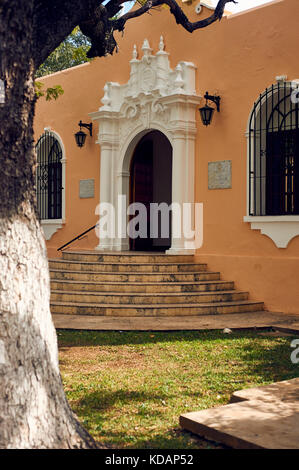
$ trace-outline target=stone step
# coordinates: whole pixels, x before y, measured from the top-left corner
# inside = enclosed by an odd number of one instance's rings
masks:
[[[78,292],[52,291],[51,296],[51,301],[99,304],[114,304],[118,305],[123,304],[133,305],[138,304],[142,305],[159,304],[195,304],[207,303],[246,300],[248,299],[248,292],[238,292],[233,290],[231,291],[205,292],[199,293],[194,292],[182,293],[119,293],[113,292],[107,293],[85,292]]]
[[[248,293],[234,290],[234,283],[230,281],[221,281],[219,272],[208,271],[205,263],[196,262],[194,256],[176,255],[167,255],[160,253],[113,252],[105,253],[94,251],[76,251],[72,252],[63,252],[61,259],[49,259],[51,283],[51,310],[53,314],[76,315],[134,317],[174,317],[229,314],[263,311],[263,303],[248,300]]]
[[[51,268],[50,273],[51,279],[66,280],[88,281],[97,282],[151,282],[155,283],[166,282],[188,282],[205,281],[220,280],[220,272],[211,272],[207,271],[190,273],[129,273],[131,272],[123,273],[118,272],[114,273],[87,271],[75,271],[56,269]]]
[[[62,260],[83,261],[92,262],[115,263],[162,263],[190,263],[194,262],[194,255],[169,255],[162,253],[138,253],[134,252],[120,253],[119,252],[103,253],[99,251],[64,251],[62,254]]]
[[[247,329],[272,328],[279,329],[282,323],[292,329],[292,334],[299,335],[299,315],[262,311],[249,312],[220,315],[178,316],[157,316],[151,317],[131,316],[121,317],[117,315],[113,316],[79,315],[52,314],[55,327],[59,329],[90,330],[99,331],[177,331],[223,330],[226,327],[232,330]]]
[[[165,273],[188,272],[195,272],[204,271],[207,269],[207,265],[203,263],[142,263],[113,263],[78,261],[66,261],[58,259],[60,260],[49,260],[49,265],[50,269],[55,269],[77,271],[107,272],[108,273],[113,272],[152,273]]]
[[[235,392],[235,399],[231,404],[200,411],[185,413],[180,416],[180,424],[182,428],[213,441],[219,442],[236,449],[299,449],[299,404],[298,400],[299,390],[299,378],[275,383],[268,385]]]
[[[51,301],[51,313],[56,314],[86,315],[129,316],[178,316],[191,315],[195,316],[202,315],[214,315],[249,312],[254,312],[265,309],[262,302],[249,301],[244,301],[222,302],[193,304],[165,304],[163,305],[159,304],[143,305],[108,304],[104,305],[72,302],[65,302]]]
[[[234,282],[230,281],[213,281],[177,282],[169,282],[149,283],[135,282],[131,283],[127,282],[101,282],[103,283],[88,281],[85,282],[81,281],[52,279],[51,284],[52,291],[58,290],[59,291],[96,292],[104,292],[141,293],[154,293],[197,292],[208,292],[232,290],[234,289]]]

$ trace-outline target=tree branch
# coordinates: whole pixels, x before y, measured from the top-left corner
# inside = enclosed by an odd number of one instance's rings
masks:
[[[184,27],[187,31],[191,33],[197,29],[204,28],[208,26],[218,20],[220,21],[223,15],[224,10],[226,3],[238,3],[234,0],[219,0],[217,5],[213,13],[207,18],[191,23],[183,11],[179,6],[175,0],[147,0],[147,2],[142,6],[139,9],[131,11],[127,13],[120,18],[115,20],[111,20],[114,30],[122,31],[126,22],[131,19],[138,17],[142,15],[151,9],[158,6],[165,4],[169,6],[170,12],[175,16],[176,22]]]
[[[117,30],[122,32],[127,21],[140,16],[152,9],[164,4],[168,5],[177,23],[181,25],[190,33],[198,29],[206,27],[222,18],[226,3],[237,3],[236,0],[219,0],[215,9],[209,17],[195,22],[190,22],[182,9],[175,0],[147,0],[145,4],[136,10],[130,11],[117,19],[112,19],[122,9],[122,5],[130,0],[109,0],[106,6],[102,5],[102,0],[35,0],[35,38],[34,51],[36,69],[40,66],[48,56],[71,32],[79,24],[81,31],[91,40],[91,47],[87,54],[89,58],[100,57],[113,53],[117,46],[113,33]]]
[[[96,0],[35,0],[34,15],[34,43],[33,52],[36,68],[38,68],[45,60],[73,30],[80,22],[88,18],[102,1]]]

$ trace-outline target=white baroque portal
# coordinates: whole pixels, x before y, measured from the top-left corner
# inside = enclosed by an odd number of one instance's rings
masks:
[[[153,55],[148,40],[145,39],[142,48],[143,57],[139,60],[136,45],[134,47],[129,81],[123,85],[111,82],[106,83],[102,100],[103,105],[96,112],[90,113],[91,118],[99,123],[99,130],[97,142],[101,148],[100,189],[100,203],[110,203],[118,212],[120,201],[125,201],[128,206],[130,199],[130,165],[134,150],[141,138],[151,131],[159,131],[166,136],[172,147],[172,203],[178,203],[182,208],[184,203],[194,203],[194,164],[196,125],[196,114],[201,97],[195,93],[195,76],[196,68],[193,63],[181,61],[173,71],[169,64],[169,55],[164,49],[164,41],[161,35],[158,53]],[[119,236],[120,230],[116,229],[114,237],[101,239],[97,249],[122,251],[129,250],[129,239],[127,235]],[[190,240],[186,240],[182,229],[181,236],[172,236],[169,254],[192,254],[195,250],[190,247]]]

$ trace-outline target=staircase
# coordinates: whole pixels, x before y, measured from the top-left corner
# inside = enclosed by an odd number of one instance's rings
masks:
[[[62,259],[49,259],[51,282],[51,313],[56,314],[133,317],[152,316],[195,316],[255,312],[263,310],[263,302],[259,302],[248,300],[248,292],[234,290],[234,282],[221,280],[219,272],[208,271],[206,264],[196,262],[192,256],[138,253],[134,252],[120,253],[107,253],[81,251],[83,252],[63,252]]]

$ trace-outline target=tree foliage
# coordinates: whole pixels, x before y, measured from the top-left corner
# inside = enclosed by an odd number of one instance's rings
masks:
[[[39,98],[43,96],[45,96],[46,101],[49,101],[53,99],[55,100],[61,95],[65,92],[64,91],[60,85],[54,85],[53,87],[49,87],[45,90],[43,89],[44,85],[43,83],[39,81],[35,81],[35,87],[36,97]]]
[[[85,55],[91,46],[89,39],[83,35],[78,25],[67,38],[53,51],[37,71],[36,77],[41,77],[47,75],[78,65],[82,64],[91,60]]]

